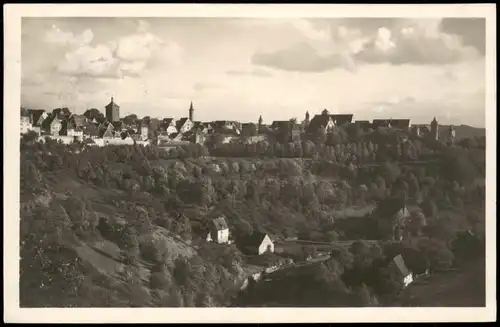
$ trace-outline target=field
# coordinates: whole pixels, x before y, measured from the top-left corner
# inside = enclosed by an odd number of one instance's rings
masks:
[[[435,275],[426,276],[412,284],[401,294],[401,306],[412,307],[481,307],[485,306],[485,264],[484,260],[477,260],[459,270],[455,271],[446,272]]]

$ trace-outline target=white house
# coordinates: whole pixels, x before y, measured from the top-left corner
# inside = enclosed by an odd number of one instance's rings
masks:
[[[391,263],[394,267],[395,266],[400,273],[402,278],[403,278],[403,287],[406,287],[413,282],[413,274],[409,271],[404,262],[403,258],[400,254],[393,258],[393,259]]]
[[[274,244],[268,234],[260,232],[254,232],[254,233],[246,237],[241,238],[237,240],[237,244],[240,249],[244,252],[251,254],[261,255],[265,253],[274,253]]]
[[[220,216],[222,217],[217,218],[212,221],[212,226],[209,232],[208,233],[206,240],[209,242],[214,242],[220,244],[229,242],[229,229],[226,222],[224,217]]]

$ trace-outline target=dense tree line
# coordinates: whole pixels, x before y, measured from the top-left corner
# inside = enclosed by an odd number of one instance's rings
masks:
[[[374,203],[389,196],[406,196],[421,207],[421,213],[410,220],[407,229],[418,241],[417,251],[429,267],[445,267],[449,261],[447,242],[454,239],[456,231],[481,220],[473,215],[442,214],[443,210],[466,207],[484,201],[484,188],[475,186],[475,179],[484,176],[480,160],[472,159],[471,150],[460,147],[441,151],[437,166],[401,166],[388,155],[379,155],[381,147],[369,142],[320,146],[313,143],[298,143],[290,148],[268,145],[276,151],[300,150],[309,161],[272,155],[268,158],[212,159],[207,157],[219,150],[193,144],[166,151],[155,146],[118,146],[94,147],[79,143],[64,145],[49,139],[39,144],[29,133],[21,141],[21,296],[30,305],[39,305],[44,298],[48,305],[81,305],[82,292],[94,301],[85,305],[118,305],[118,298],[133,298],[135,302],[125,302],[120,305],[205,306],[227,304],[235,277],[241,273],[241,259],[237,251],[202,247],[199,254],[170,262],[161,246],[150,239],[146,241],[142,238],[159,225],[189,243],[198,239],[210,214],[225,213],[232,232],[238,237],[259,229],[283,237],[297,235],[304,239],[333,240],[340,233],[347,237],[368,238],[373,230],[370,223],[345,226],[336,223],[335,210]],[[130,289],[125,290],[108,286],[112,281],[106,280],[81,260],[74,250],[75,244],[104,237],[118,244],[123,252],[122,259],[127,267],[134,267],[144,260],[153,265],[147,282],[154,295],[145,292],[143,278],[133,269],[123,272]],[[54,192],[59,183],[76,181],[116,195],[105,197],[116,212],[124,215],[126,223],[121,225],[106,217],[97,217],[95,201],[84,197],[73,197],[71,190]],[[361,283],[343,281],[340,277],[331,281],[335,286],[331,292],[342,290],[341,282],[353,292],[355,298],[361,297],[368,301],[367,292],[377,284],[361,279]],[[332,275],[341,276],[334,263],[326,263],[316,272],[318,285],[328,284]],[[354,157],[378,161],[378,166],[360,167]],[[354,267],[342,263],[342,269],[371,269],[371,263],[364,263]],[[235,149],[263,146],[259,143],[254,145],[228,144]],[[111,291],[107,294],[95,284],[104,282]],[[443,257],[428,256],[436,252]]]

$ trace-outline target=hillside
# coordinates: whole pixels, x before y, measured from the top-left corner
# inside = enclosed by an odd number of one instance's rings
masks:
[[[373,236],[383,238],[388,231],[372,227],[374,220],[367,216],[381,199],[405,194],[425,216],[428,225],[410,224],[407,229],[422,239],[416,251],[426,257],[436,268],[453,264],[446,244],[459,232],[472,226],[481,234],[481,208],[484,195],[475,183],[485,177],[481,157],[459,149],[440,149],[438,159],[424,166],[400,165],[401,160],[424,160],[428,149],[423,145],[392,147],[381,144],[354,143],[330,146],[303,144],[303,157],[279,158],[275,156],[207,157],[208,149],[195,145],[166,153],[154,147],[122,146],[97,148],[76,144],[68,146],[49,141],[44,144],[21,140],[21,249],[20,294],[22,307],[171,306],[228,306],[234,304],[244,280],[255,271],[252,258],[244,254],[234,245],[218,245],[205,242],[205,229],[216,216],[225,215],[232,237],[237,240],[256,231],[266,232],[275,240],[297,235],[300,239],[329,242],[339,239],[369,239]],[[357,282],[343,281],[335,271],[357,269],[341,258],[333,258],[316,271],[317,286],[330,285],[337,299],[327,305],[356,302]],[[375,246],[367,248],[371,259],[392,254]],[[278,256],[301,258],[307,250],[314,253],[315,248],[297,247],[299,253],[283,253]],[[386,283],[384,275],[372,285],[375,293],[380,292],[377,283]],[[236,154],[244,152],[236,148],[241,145],[231,145]],[[343,285],[339,294],[333,285]]]
[[[475,138],[482,137],[486,136],[486,130],[485,128],[481,128],[473,127],[466,125],[452,125],[455,130],[456,139],[459,140],[469,138]],[[439,125],[439,132],[440,138],[442,138],[446,135],[449,128],[449,125]]]

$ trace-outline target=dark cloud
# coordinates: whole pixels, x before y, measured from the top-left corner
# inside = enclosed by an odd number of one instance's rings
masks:
[[[457,35],[461,37],[464,45],[471,46],[475,47],[481,54],[485,54],[485,40],[486,36],[485,23],[485,18],[444,18],[440,25],[440,29],[445,33],[453,34]]]
[[[287,71],[316,72],[321,72],[340,67],[352,67],[349,58],[337,53],[325,54],[321,54],[313,47],[306,43],[300,43],[289,48],[270,53],[255,53],[251,59],[253,64],[260,65]]]

